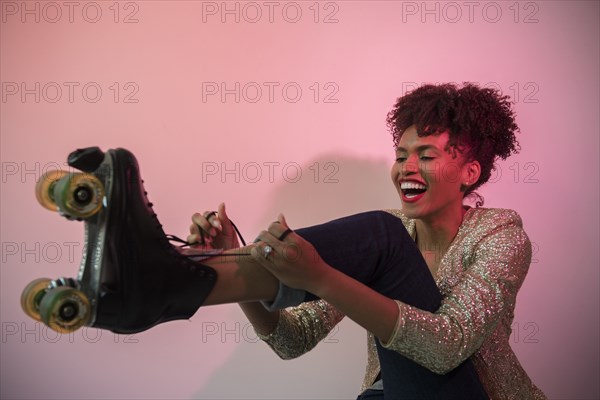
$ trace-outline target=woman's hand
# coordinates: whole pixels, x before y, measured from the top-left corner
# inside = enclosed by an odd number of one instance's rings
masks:
[[[195,247],[199,247],[215,249],[231,249],[239,247],[239,242],[232,224],[227,215],[225,208],[225,204],[221,203],[218,207],[218,212],[205,212],[202,214],[197,213],[192,216],[193,223],[190,227],[190,234],[187,238],[187,242],[191,244],[196,244]],[[204,237],[204,244],[202,239]]]
[[[255,260],[282,282],[288,286],[307,291],[328,302],[340,311],[372,333],[386,344],[390,340],[399,316],[399,307],[395,301],[377,292],[356,280],[325,263],[312,245],[301,237],[289,229],[284,217],[280,214],[277,222],[272,223],[267,231],[263,231],[258,237],[259,242],[252,248],[251,253]]]
[[[257,244],[252,248],[251,253],[255,260],[272,273],[275,277],[286,285],[293,288],[302,289],[317,295],[322,286],[329,282],[328,275],[333,269],[326,263],[322,259],[314,247],[307,241],[290,229],[283,215],[279,213],[278,220],[270,225],[267,231],[262,231],[257,238]]]

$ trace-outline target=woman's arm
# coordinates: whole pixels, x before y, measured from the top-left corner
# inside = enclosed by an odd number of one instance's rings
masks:
[[[461,280],[445,298],[439,310],[434,313],[426,312],[386,297],[327,265],[318,255],[312,245],[296,235],[290,235],[284,244],[268,231],[263,231],[258,237],[265,243],[252,249],[253,257],[286,285],[308,291],[327,301],[380,339],[388,348],[397,351],[434,372],[445,373],[456,367],[479,348],[487,335],[494,330],[502,316],[513,309],[516,294],[526,275],[531,257],[531,245],[516,213],[495,215],[489,232],[476,246],[473,262]],[[272,246],[276,251],[265,257],[263,251],[265,245]],[[283,230],[288,228],[284,218],[280,215],[279,222],[282,226],[272,230]]]
[[[290,234],[285,243],[278,239],[284,230],[289,229],[284,217],[280,215],[277,223],[272,224],[270,228],[276,235],[268,231],[261,232],[258,237],[262,243],[252,249],[252,256],[285,285],[307,291],[326,301],[383,341],[387,341],[391,336],[398,319],[398,307],[395,301],[379,293],[358,281],[333,268],[325,263],[311,244],[295,233]],[[275,250],[265,257],[264,249],[267,244]]]
[[[280,317],[280,310],[273,311],[269,311],[259,302],[248,302],[246,303],[239,303],[240,307],[249,321],[252,325],[255,331],[261,338],[269,336],[274,331],[278,324]]]
[[[327,335],[344,316],[344,315],[330,305],[323,301],[314,301],[286,310],[269,311],[259,302],[249,302],[239,303],[240,307],[260,338],[266,342],[275,352],[279,356],[284,359],[289,359],[297,357],[311,350]],[[204,237],[203,244],[196,245],[206,248],[216,248],[233,249],[239,246],[234,228],[226,213],[225,205],[221,202],[217,213],[207,212],[201,214],[197,213],[192,216],[193,223],[190,227],[189,243],[200,243]]]
[[[306,290],[325,300],[337,308],[351,319],[373,334],[383,342],[387,342],[391,337],[399,317],[399,308],[395,301],[377,292],[358,281],[328,266],[322,280],[317,284]]]
[[[259,337],[264,341],[274,350],[277,355],[283,359],[290,359],[298,357],[313,349],[316,345],[328,335],[331,331],[343,318],[344,314],[323,300],[317,300],[315,301],[307,302],[295,307],[278,311],[279,318],[274,330],[267,335],[263,335],[257,331]]]
[[[459,283],[443,299],[441,307],[434,313],[429,313],[403,303],[398,302],[400,317],[392,338],[384,347],[397,351],[418,363],[435,372],[442,374],[449,372],[477,351],[487,336],[496,329],[499,322],[507,312],[513,312],[517,293],[527,273],[531,258],[531,243],[521,227],[521,222],[514,220],[503,220],[503,226],[499,226],[477,244],[473,261]]]

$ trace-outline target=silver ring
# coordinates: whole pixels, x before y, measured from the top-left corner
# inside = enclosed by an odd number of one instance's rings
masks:
[[[273,248],[271,246],[267,245],[263,248],[264,257],[265,259],[268,258],[269,254],[273,251]]]

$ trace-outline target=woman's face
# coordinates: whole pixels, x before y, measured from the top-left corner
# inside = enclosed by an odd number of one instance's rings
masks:
[[[465,186],[464,183],[473,184],[477,178],[473,173],[472,164],[476,162],[465,163],[462,155],[455,151],[456,157],[445,150],[450,135],[446,132],[436,135],[421,137],[417,135],[416,127],[414,125],[406,129],[400,140],[396,153],[396,161],[392,167],[391,176],[402,201],[402,211],[407,217],[429,220],[444,216],[446,212],[457,212],[461,210]]]

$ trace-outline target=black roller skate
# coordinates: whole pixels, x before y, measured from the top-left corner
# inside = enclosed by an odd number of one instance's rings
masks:
[[[134,333],[148,329],[157,324],[171,320],[190,318],[202,304],[212,289],[217,279],[216,271],[185,256],[169,242],[146,196],[137,161],[131,152],[124,149],[109,150],[105,153],[96,147],[76,150],[68,156],[68,164],[83,172],[50,171],[42,177],[35,188],[38,201],[46,208],[58,212],[68,219],[83,220],[85,227],[84,252],[77,278],[41,279],[34,280],[24,290],[21,299],[22,308],[31,317],[62,333],[70,332],[85,325],[110,330],[117,333]]]

